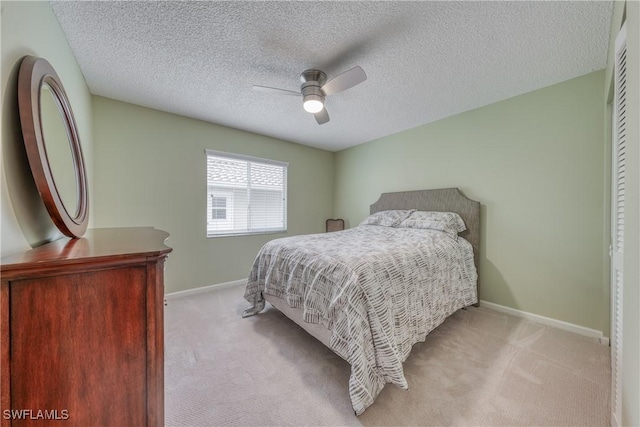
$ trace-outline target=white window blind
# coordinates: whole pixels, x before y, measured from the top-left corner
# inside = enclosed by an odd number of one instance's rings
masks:
[[[287,204],[286,200],[287,188],[287,173],[288,163],[277,161],[210,150],[206,150],[207,164],[207,237],[282,232],[287,230]]]

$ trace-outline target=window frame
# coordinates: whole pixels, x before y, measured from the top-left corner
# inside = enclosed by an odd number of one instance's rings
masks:
[[[244,230],[210,231],[209,224],[211,213],[208,208],[208,199],[207,203],[206,237],[211,238],[258,235],[283,233],[287,232],[288,226],[288,169],[289,163],[287,162],[240,154],[226,152],[209,149],[205,149],[207,197],[213,197],[215,193],[221,194],[226,192],[224,189],[216,188],[209,182],[208,167],[208,161],[210,156],[237,161],[242,161],[250,163],[281,167],[283,170],[283,183],[282,187],[283,201],[283,226],[280,228],[266,229]],[[233,205],[234,194],[230,191],[227,200],[227,213],[233,213],[235,208]],[[248,210],[250,213],[251,205],[250,197],[251,187],[251,183],[249,178],[246,188],[249,195]],[[231,222],[234,223],[234,218],[230,218]],[[233,204],[229,207],[229,200]]]

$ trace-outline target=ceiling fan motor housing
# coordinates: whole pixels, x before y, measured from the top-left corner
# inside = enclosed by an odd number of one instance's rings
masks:
[[[326,75],[324,72],[317,70],[311,69],[303,72],[300,77],[302,82],[301,91],[304,101],[312,100],[316,100],[324,103],[325,95],[321,88],[326,81]]]
[[[326,75],[323,71],[312,69],[310,69],[305,71],[301,74],[300,78],[304,88],[304,83],[312,83],[314,82],[321,87],[326,81]]]

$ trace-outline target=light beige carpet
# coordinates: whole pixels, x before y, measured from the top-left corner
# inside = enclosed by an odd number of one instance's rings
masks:
[[[610,394],[609,348],[587,338],[482,308],[471,308],[457,312],[428,336],[426,342],[415,345],[404,367],[409,386],[408,392],[388,384],[374,404],[359,418],[353,414],[348,395],[349,365],[273,308],[251,318],[241,319],[241,313],[248,305],[242,297],[243,287],[233,287],[205,294],[169,301],[165,316],[165,406],[167,426],[285,426],[294,425],[405,426],[609,426]]]

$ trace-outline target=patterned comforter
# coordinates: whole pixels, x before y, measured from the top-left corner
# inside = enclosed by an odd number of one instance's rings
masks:
[[[359,415],[374,401],[386,383],[390,382],[404,389],[408,388],[402,366],[414,344],[425,340],[426,335],[457,310],[477,302],[477,277],[471,244],[461,237],[456,240],[442,231],[362,225],[345,231],[282,238],[267,242],[260,251],[250,272],[245,298],[252,303],[259,292],[282,298],[292,307],[301,308],[305,321],[325,325],[331,332],[330,348],[351,364],[349,391],[354,411]]]

